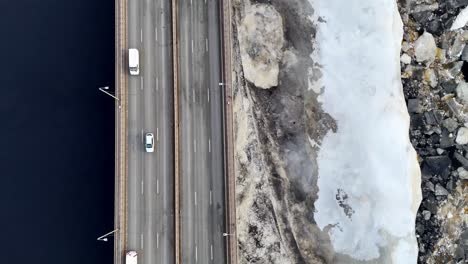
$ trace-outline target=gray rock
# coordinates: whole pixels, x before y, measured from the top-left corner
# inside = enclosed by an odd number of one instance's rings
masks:
[[[424,120],[424,115],[422,114],[413,114],[415,115],[411,115],[410,117],[412,129],[424,128],[425,125]]]
[[[432,215],[435,215],[437,212],[437,208],[438,206],[437,201],[433,195],[434,194],[429,194],[424,200],[423,198],[422,204],[423,208],[424,208],[430,211]]]
[[[450,179],[447,183],[445,187],[448,191],[452,192],[455,188],[456,187],[454,182],[453,179]]]
[[[454,155],[453,155],[456,160],[460,162],[465,169],[467,169],[468,167],[468,159],[464,157],[464,156],[457,152],[454,152]]]
[[[416,233],[420,234],[424,233],[425,229],[424,225],[422,225],[418,224],[417,226],[416,224]]]
[[[456,261],[460,261],[465,260],[465,250],[463,246],[459,245],[457,245],[457,246],[454,253],[454,257]]]
[[[459,128],[455,142],[462,145],[468,144],[468,128],[464,127],[460,127],[462,128]]]
[[[462,53],[461,57],[463,61],[464,61],[468,62],[468,45],[466,45],[463,50]]]
[[[455,19],[455,17],[453,16],[451,16],[447,18],[443,23],[443,28],[446,30],[450,29],[453,24],[453,23]]]
[[[466,153],[468,154],[468,145],[463,145],[465,146],[461,146],[462,148],[465,152]],[[466,154],[465,156],[467,156]]]
[[[439,184],[436,184],[435,189],[435,195],[438,196],[447,196],[449,194],[447,190]]]
[[[442,148],[448,148],[453,146],[454,144],[455,146],[454,137],[449,135],[451,135],[451,133],[446,129],[443,129],[440,138],[439,147]]]
[[[459,126],[458,122],[454,119],[452,118],[448,118],[442,121],[442,123],[443,127],[448,128],[446,129],[450,132],[454,132]]]
[[[435,187],[433,183],[429,181],[426,181],[426,188],[430,191],[434,192],[435,191]]]
[[[422,113],[422,107],[419,99],[408,99],[408,111],[411,113]]]
[[[427,164],[426,163],[422,163],[421,166],[421,177],[423,181],[424,182],[432,178],[433,176],[431,170]],[[424,154],[429,154],[429,152],[425,151],[424,150]],[[414,143],[413,141],[413,145],[418,145]],[[417,153],[420,154],[421,154],[421,151]]]
[[[428,32],[434,35],[439,35],[441,34],[443,29],[441,21],[438,19],[434,19],[427,24],[426,29]]]
[[[457,86],[457,82],[456,84],[455,80],[451,80],[441,83],[442,88],[448,93],[452,93],[455,92]]]
[[[460,166],[457,170],[458,174],[460,179],[467,180],[468,180],[468,172],[465,168],[461,167]]]
[[[461,235],[460,237],[463,243],[463,245],[468,246],[468,229],[465,229]]]
[[[413,130],[411,131],[410,131],[413,136],[420,136],[421,135],[421,131],[419,130]]]
[[[422,7],[422,5],[420,5],[415,7],[412,14],[411,15],[415,21],[419,24],[425,24],[429,21],[433,19],[434,15],[427,7],[425,11],[423,8],[419,8],[417,7]],[[419,9],[417,11],[416,8],[417,8]]]
[[[407,54],[405,53],[401,55],[400,60],[402,63],[406,64],[410,64],[411,62],[411,57]]]
[[[442,71],[440,72],[443,77],[447,79],[452,79],[457,77],[460,73],[464,62],[462,61],[458,61],[454,62],[447,64],[444,65],[444,68],[447,69],[446,71]]]
[[[427,252],[425,250],[425,248],[423,243],[419,243],[419,252],[423,253]],[[420,230],[421,229],[417,227],[419,226],[423,226],[421,225],[417,225],[416,230]],[[423,232],[417,232],[421,234]]]
[[[455,39],[450,47],[447,51],[447,60],[451,62],[458,59],[462,53],[465,47],[466,43],[463,35],[461,34],[457,34],[455,37]]]
[[[453,9],[464,6],[468,5],[468,0],[444,0],[446,1],[447,9]]]
[[[445,153],[445,150],[440,148],[437,148],[436,151],[438,155],[443,155],[441,154]]]
[[[442,156],[434,156],[428,157],[424,160],[433,175],[444,175],[444,176],[449,174],[450,167],[451,165],[451,161],[447,154]]]
[[[467,83],[463,81],[459,83],[456,89],[457,98],[460,99],[463,104],[468,104],[468,83]]]
[[[408,52],[409,49],[410,51],[411,46],[409,42],[405,41],[404,40],[401,46],[402,51],[404,52]]]
[[[446,99],[447,106],[450,111],[459,121],[464,122],[466,121],[466,115],[463,110],[463,105],[458,102],[455,98],[451,98],[447,100]]]
[[[426,220],[426,221],[430,219],[431,215],[431,212],[427,210],[424,210],[422,213],[424,220]]]
[[[420,4],[416,5],[412,4],[412,8],[409,9],[410,13],[416,13],[430,11],[434,11],[438,9],[439,7],[439,5],[436,1],[436,3],[428,5],[426,4]]]
[[[425,112],[424,115],[426,122],[426,124],[431,125],[439,125],[442,120],[442,114],[438,111],[430,110],[432,111]]]
[[[424,72],[424,77],[423,81],[428,84],[433,88],[437,87],[438,81],[437,75],[433,69],[426,69]]]
[[[414,46],[416,60],[419,62],[423,62],[432,63],[435,59],[437,51],[437,48],[433,35],[427,32],[425,32],[415,41]]]

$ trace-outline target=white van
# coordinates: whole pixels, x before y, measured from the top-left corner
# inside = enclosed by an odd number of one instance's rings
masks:
[[[139,70],[140,72],[139,65],[139,53],[138,49],[129,49],[128,56],[129,54],[129,67],[130,75],[139,75]]]

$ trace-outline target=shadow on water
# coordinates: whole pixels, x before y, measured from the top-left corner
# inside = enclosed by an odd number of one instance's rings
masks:
[[[112,242],[97,242],[97,237],[113,229],[114,153],[114,100],[98,91],[97,86],[114,85],[114,0],[82,0],[78,1],[48,0],[0,0],[0,115],[1,119],[0,160],[1,189],[0,194],[0,226],[2,230],[0,245],[2,252],[1,263],[17,263],[21,264],[42,263],[55,264],[112,263],[113,251]]]

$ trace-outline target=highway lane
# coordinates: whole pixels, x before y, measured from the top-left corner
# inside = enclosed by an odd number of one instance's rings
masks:
[[[129,48],[137,48],[140,52],[140,76],[129,76],[128,92],[129,148],[128,158],[129,162],[128,201],[128,250],[136,250],[139,254],[139,263],[174,263],[174,239],[173,224],[174,220],[173,181],[174,177],[173,126],[173,87],[172,76],[171,9],[169,1],[159,0],[128,0],[128,42]],[[155,153],[146,153],[144,149],[143,138],[148,131],[155,135]]]
[[[180,116],[181,190],[182,194],[181,207],[182,229],[181,237],[182,263],[225,263],[225,238],[221,235],[224,231],[224,186],[223,175],[222,98],[220,82],[220,70],[219,1],[213,0],[180,0],[179,4],[180,32],[179,38],[180,44]]]

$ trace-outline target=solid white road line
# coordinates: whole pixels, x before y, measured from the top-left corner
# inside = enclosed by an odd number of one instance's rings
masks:
[[[197,205],[197,193],[195,190],[194,195],[194,203],[196,207]]]
[[[211,152],[211,141],[209,138],[208,143],[208,148],[210,154]]]
[[[210,190],[209,195],[209,200],[211,206],[212,204],[212,190]]]
[[[144,249],[143,234],[142,232],[140,236],[141,249]]]
[[[210,255],[212,261],[213,259],[213,247],[211,243],[210,248]]]
[[[158,249],[159,247],[159,232],[157,232],[157,238],[156,243]]]

